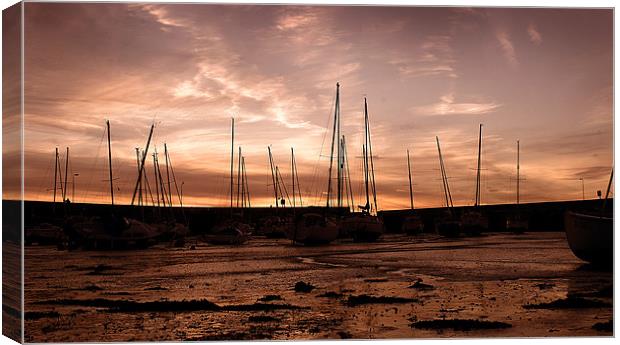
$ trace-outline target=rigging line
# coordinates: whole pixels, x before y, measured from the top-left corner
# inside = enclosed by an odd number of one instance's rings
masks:
[[[59,163],[57,168],[58,170],[59,180],[61,193],[60,198],[61,196],[61,200],[63,203],[65,199],[64,198],[66,186],[63,187],[63,183],[64,179],[63,180],[62,159],[62,152],[59,156]]]
[[[84,200],[89,200],[92,192],[91,188],[93,187],[93,179],[96,178],[97,171],[99,171],[98,166],[100,162],[101,149],[102,149],[105,136],[105,126],[103,129],[97,149],[94,158],[93,158],[91,167],[89,171],[92,172],[88,176],[85,191],[83,196]],[[101,170],[99,173],[99,177],[101,177]]]
[[[340,141],[339,134],[339,83],[337,83],[337,88],[335,105],[334,110],[334,118],[331,143],[329,171],[326,206],[329,208],[330,199],[331,195],[332,179],[332,174],[334,155],[334,147],[336,140]],[[339,207],[340,199],[340,150],[338,144],[337,163],[338,189],[337,193],[338,195],[338,205]]]
[[[245,181],[245,189],[247,200],[248,209],[249,208],[251,208],[250,198],[249,183],[247,177],[247,172],[245,166],[245,157],[243,157],[242,161],[243,173]]]
[[[438,151],[438,155],[441,173],[442,183],[444,195],[445,197],[446,207],[450,207],[450,205],[448,197],[448,193],[446,183],[446,179],[443,161],[441,153],[440,145],[438,137],[436,136],[437,147]]]
[[[286,195],[286,199],[288,200],[289,205],[292,205],[289,194],[284,181],[278,167],[276,165],[276,173],[279,178],[278,187],[280,189],[284,188],[284,195]],[[283,194],[281,193],[280,195],[282,196]]]
[[[238,159],[237,176],[237,180],[236,187],[237,185],[236,203],[236,207],[239,208],[240,204],[241,181],[241,167],[242,153],[241,146],[239,146],[238,149]]]
[[[368,143],[370,162],[370,170],[371,174],[370,175],[373,195],[373,199],[375,207],[375,212],[378,211],[377,195],[376,188],[375,177],[374,162],[372,150],[371,137],[371,133],[369,119],[367,124],[368,128]]]
[[[170,169],[175,187],[179,203],[179,204],[183,210],[183,205],[181,196],[177,181],[176,175],[175,174],[174,167],[172,163],[170,156],[168,152],[168,161],[170,165]],[[183,216],[185,219],[184,211],[181,212],[183,212]]]
[[[318,179],[317,175],[318,173],[320,160],[321,160],[326,138],[329,131],[330,125],[332,120],[331,111],[335,106],[335,98],[333,98],[331,104],[329,108],[329,116],[327,116],[327,122],[325,126],[325,131],[324,131],[321,145],[317,159],[313,167],[313,170],[311,182],[309,190],[312,196],[312,191],[315,191],[314,196],[315,200],[321,196],[322,194],[315,189],[315,184]],[[323,175],[321,173],[320,179],[322,180]],[[320,205],[321,200],[317,201]]]
[[[351,206],[350,206],[353,211],[355,210],[355,205],[354,200],[353,191],[351,187],[351,178],[349,166],[349,160],[348,153],[346,147],[346,143],[344,135],[343,138],[343,153],[345,158],[346,166],[348,191],[351,203]]]
[[[297,185],[299,192],[300,207],[303,207],[303,203],[302,192],[301,186],[299,182],[299,176],[297,168],[296,159],[295,157],[294,160],[294,172],[296,179]]]
[[[274,166],[274,162],[273,155],[271,151],[271,145],[269,145],[268,148],[268,155],[270,168],[272,183],[273,185],[274,197],[276,212],[277,215],[279,205],[278,204],[278,190],[276,184],[276,180],[277,178],[275,174]],[[268,186],[266,190],[269,190]]]
[[[47,165],[46,164],[47,167],[44,174],[44,179],[41,180],[37,189],[37,193],[36,197],[39,201],[41,199],[41,195],[44,191],[47,196],[47,192],[54,189],[53,185],[48,188],[48,187],[45,186],[49,183],[52,168],[51,167],[52,163],[55,159],[55,152],[54,155],[54,159],[50,159]],[[54,166],[55,168],[55,163]]]

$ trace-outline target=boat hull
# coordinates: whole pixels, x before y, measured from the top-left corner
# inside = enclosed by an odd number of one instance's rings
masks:
[[[460,236],[461,228],[461,224],[457,221],[449,221],[443,220],[445,221],[439,221],[436,225],[436,230],[439,235],[446,237],[452,237],[452,238]]]
[[[202,236],[202,238],[206,243],[214,245],[239,245],[243,244],[249,240],[251,232],[251,227],[244,223],[233,221],[227,221],[215,227],[214,227],[211,233]]]
[[[488,218],[483,215],[477,211],[471,211],[463,214],[461,218],[461,229],[464,234],[470,236],[478,236],[483,232],[488,230]]]
[[[355,242],[375,242],[384,232],[384,224],[378,217],[367,215],[358,215],[360,214],[347,217],[341,220],[339,233],[341,233],[350,235]]]
[[[565,230],[568,243],[570,248],[576,257],[593,264],[609,266],[613,265],[613,217],[606,217],[570,212],[566,212],[565,217]]]
[[[259,233],[263,235],[268,238],[286,238],[287,229],[291,227],[292,223],[290,219],[277,216],[271,216],[263,219],[260,226]]]
[[[304,214],[287,230],[287,238],[291,240],[295,243],[306,245],[326,245],[338,238],[339,230],[336,222],[321,215],[309,214]]]
[[[408,216],[403,219],[403,221],[401,227],[402,231],[409,235],[416,235],[424,232],[424,224],[422,220],[419,216]]]
[[[106,221],[99,219],[84,219],[68,222],[65,226],[65,232],[67,239],[67,247],[71,248],[75,248],[79,247],[83,249],[94,250],[118,250],[141,249],[147,248],[156,243],[161,233],[158,227],[132,219],[124,219],[117,221]]]

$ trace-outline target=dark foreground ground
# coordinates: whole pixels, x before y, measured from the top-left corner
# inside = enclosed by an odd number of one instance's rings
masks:
[[[601,271],[584,264],[573,256],[562,232],[522,234],[488,234],[482,237],[450,240],[431,235],[413,238],[402,235],[389,235],[377,243],[364,245],[347,242],[312,248],[290,246],[289,241],[258,238],[241,247],[210,246],[198,243],[194,249],[161,246],[138,252],[112,252],[58,251],[53,247],[26,247],[25,290],[25,340],[29,342],[167,340],[369,338],[497,337],[528,336],[612,336],[612,271]]]

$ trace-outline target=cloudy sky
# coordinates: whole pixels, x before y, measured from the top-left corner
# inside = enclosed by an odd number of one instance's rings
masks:
[[[409,203],[406,150],[411,149],[416,206],[425,207],[440,206],[443,200],[435,136],[439,136],[455,205],[474,204],[478,126],[483,122],[482,179],[482,204],[514,202],[516,182],[516,140],[521,140],[522,201],[528,202],[582,198],[580,177],[584,179],[586,198],[594,198],[597,189],[605,189],[612,160],[613,133],[612,126],[613,14],[611,10],[381,7],[352,7],[248,6],[183,4],[171,5],[25,3],[25,199],[52,200],[54,149],[70,147],[71,169],[76,177],[76,202],[108,202],[105,120],[110,119],[115,183],[119,201],[128,203],[137,174],[135,148],[145,146],[150,124],[155,122],[154,145],[160,153],[166,141],[178,181],[182,181],[185,204],[212,206],[227,204],[230,151],[230,118],[236,117],[235,145],[243,148],[253,206],[272,203],[267,147],[271,145],[275,160],[287,182],[290,178],[290,148],[294,147],[305,204],[324,204],[327,186],[328,152],[336,82],[341,84],[342,131],[346,138],[356,203],[360,203],[363,98],[368,97],[379,209],[406,208]]]

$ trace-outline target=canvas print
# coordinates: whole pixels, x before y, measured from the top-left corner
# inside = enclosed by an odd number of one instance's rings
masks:
[[[613,336],[613,8],[516,8],[316,5],[21,2],[3,10],[3,334],[19,342],[69,342],[360,339]]]

